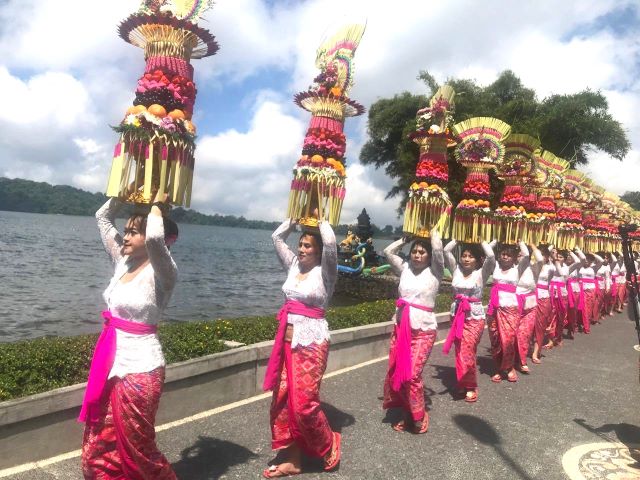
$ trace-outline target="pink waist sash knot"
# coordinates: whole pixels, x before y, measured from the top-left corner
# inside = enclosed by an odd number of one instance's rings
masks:
[[[447,337],[443,346],[443,353],[448,354],[454,341],[462,339],[466,315],[471,309],[470,303],[474,303],[481,302],[481,300],[474,297],[469,297],[461,294],[455,295],[455,300],[457,304],[455,314]]]
[[[585,305],[585,301],[584,284],[594,284],[596,293],[596,295],[599,291],[598,281],[594,278],[588,278],[584,277],[579,279],[580,293],[579,301],[578,310],[584,310]]]
[[[125,320],[112,315],[110,311],[103,311],[102,315],[105,320],[102,331],[96,343],[90,369],[86,390],[78,420],[80,422],[93,423],[99,421],[100,411],[100,400],[108,379],[109,374],[114,363],[117,344],[116,329],[138,335],[157,333],[157,325],[152,325]]]
[[[564,311],[564,305],[562,301],[562,288],[567,288],[565,282],[557,281],[552,281],[549,285],[549,291],[552,304],[560,311]],[[568,295],[570,299],[572,295]]]
[[[325,310],[319,307],[309,306],[301,302],[293,300],[287,300],[277,314],[278,328],[270,357],[268,363],[263,384],[263,391],[273,390],[278,385],[280,369],[284,356],[284,343],[289,313],[313,318],[320,319],[325,317]]]
[[[575,307],[573,284],[578,283],[579,285],[579,281],[577,277],[572,277],[567,280],[568,299],[568,303],[570,307]],[[580,286],[580,290],[582,290],[581,284]]]
[[[396,323],[395,369],[392,378],[391,386],[394,391],[399,391],[403,384],[412,379],[411,336],[410,313],[410,306],[428,312],[433,312],[433,308],[422,305],[410,303],[402,299],[398,299],[396,303],[397,308],[401,309],[401,316],[400,321]]]
[[[490,294],[490,301],[488,306],[487,315],[493,315],[499,306],[499,292],[506,292],[515,294],[516,290],[516,286],[511,284],[498,282],[494,282]],[[520,298],[518,298],[518,303],[520,306]]]
[[[526,299],[531,296],[535,296],[537,301],[537,288],[536,291],[527,293],[517,294],[516,295],[517,297],[519,310],[520,314],[524,313],[526,303]]]

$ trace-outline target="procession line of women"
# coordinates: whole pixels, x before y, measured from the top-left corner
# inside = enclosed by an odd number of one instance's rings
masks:
[[[571,339],[577,329],[589,334],[591,325],[621,309],[626,300],[624,265],[615,254],[556,251],[552,248],[503,245],[496,250],[496,243],[460,244],[458,259],[454,254],[457,244],[454,239],[444,247],[435,229],[430,240],[416,239],[411,244],[408,262],[401,258],[398,251],[410,241],[403,237],[384,250],[392,269],[400,276],[387,373],[383,383],[383,409],[400,408],[405,416],[392,429],[421,434],[429,430],[429,415],[425,407],[423,372],[436,340],[435,300],[447,265],[452,275],[451,327],[443,348],[446,354],[454,347],[458,389],[467,402],[478,401],[477,347],[487,324],[496,371],[491,381],[518,381],[518,372],[527,373],[530,347],[532,361],[539,364],[541,349],[561,346],[564,330]],[[86,479],[176,479],[171,465],[155,445],[155,418],[164,382],[165,362],[156,328],[177,281],[177,268],[169,249],[178,237],[177,225],[166,217],[167,194],[157,196],[148,214],[134,214],[127,220],[123,237],[114,226],[119,201],[111,198],[96,214],[103,244],[114,266],[115,273],[103,295],[108,308],[103,312],[104,326],[95,349],[79,421],[85,422],[81,464]],[[267,479],[301,474],[303,455],[319,458],[325,471],[337,469],[342,455],[341,434],[333,431],[320,403],[320,387],[329,354],[330,336],[325,312],[334,290],[337,274],[336,238],[328,222],[320,221],[318,232],[302,231],[296,253],[285,242],[297,224],[288,219],[272,235],[277,255],[288,276],[282,287],[285,301],[277,316],[278,328],[262,387],[273,392],[270,411],[271,445],[278,455],[262,473]],[[482,292],[490,277],[494,277],[487,313],[482,303]]]

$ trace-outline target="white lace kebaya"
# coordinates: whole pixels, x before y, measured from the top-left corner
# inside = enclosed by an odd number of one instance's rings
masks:
[[[153,325],[157,325],[164,310],[168,303],[177,280],[177,267],[165,245],[163,220],[160,216],[148,215],[145,239],[149,262],[131,281],[124,283],[120,281],[128,269],[127,264],[128,256],[123,257],[120,253],[123,241],[115,226],[115,218],[118,208],[117,200],[110,199],[95,213],[104,247],[115,266],[115,273],[103,295],[109,311],[116,317],[129,321]],[[127,374],[149,372],[166,364],[157,334],[147,334],[139,335],[116,330],[117,345],[115,359],[108,378],[123,377]]]
[[[321,222],[319,227],[323,245],[321,264],[312,268],[302,280],[296,279],[300,273],[298,257],[286,244],[286,239],[296,226],[290,220],[286,220],[275,231],[271,236],[278,256],[283,266],[288,272],[287,278],[282,288],[286,300],[294,300],[312,306],[326,309],[333,293],[337,276],[337,256],[336,241],[334,233],[328,222]],[[330,339],[329,327],[325,318],[320,319],[307,317],[302,315],[289,314],[287,323],[293,325],[293,332],[291,347],[302,346],[307,346],[313,343],[319,344]]]
[[[431,256],[431,264],[417,275],[413,273],[408,262],[404,262],[397,253],[406,242],[401,238],[384,249],[384,253],[394,272],[401,277],[398,289],[400,298],[407,302],[434,308],[439,286],[444,274],[444,259],[442,242],[439,237],[433,236],[431,240],[432,251]],[[409,314],[411,329],[424,331],[436,329],[438,324],[434,313],[409,306]],[[398,308],[392,319],[397,322]]]

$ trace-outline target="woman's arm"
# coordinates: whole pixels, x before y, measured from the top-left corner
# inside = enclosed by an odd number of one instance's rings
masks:
[[[402,274],[404,261],[402,259],[398,254],[399,250],[407,243],[406,239],[403,237],[386,247],[383,251],[383,253],[387,259],[394,273],[399,276]]]
[[[447,269],[448,268],[452,275],[457,267],[457,262],[452,252],[455,247],[456,247],[457,243],[455,239],[452,239],[444,248],[444,258]]]
[[[522,258],[518,264],[518,276],[519,278],[530,265],[530,253],[526,245],[522,240],[519,243],[520,250],[522,254]]]
[[[582,266],[581,260],[576,255],[574,252],[569,250],[570,255],[574,261],[569,267],[569,272],[570,274],[574,271],[578,269]]]
[[[145,238],[145,244],[149,259],[154,271],[155,278],[160,282],[165,291],[171,291],[174,287],[177,280],[177,267],[171,256],[169,251],[165,243],[165,234],[162,213],[159,207],[153,205],[147,217],[147,222]]]
[[[531,245],[531,246],[536,263],[531,267],[534,275],[535,282],[537,283],[539,278],[540,273],[544,264],[544,257],[540,251],[535,245]]]
[[[273,232],[272,239],[277,255],[282,265],[286,271],[288,271],[296,257],[287,244],[286,240],[294,227],[294,223],[289,219],[287,219]]]
[[[330,224],[326,221],[322,221],[319,225],[320,232],[323,244],[323,249],[321,261],[322,276],[328,295],[331,296],[337,279],[337,264],[338,266],[336,239]]]
[[[492,275],[495,269],[496,260],[494,251],[488,242],[481,242],[481,246],[485,254],[485,259],[482,266],[482,271],[481,273],[482,277],[483,285],[487,283],[488,278]]]
[[[604,259],[598,255],[594,253],[594,255],[593,253],[595,261],[594,264],[595,264],[593,268],[594,268],[594,273],[597,275],[599,269],[600,269],[604,262]]]
[[[120,203],[114,198],[110,198],[95,214],[103,245],[112,262],[114,264],[122,259],[121,251],[123,240],[115,225],[115,217],[120,207]]]
[[[431,263],[431,273],[435,276],[440,282],[444,276],[444,257],[442,241],[438,233],[436,228],[434,228],[431,233],[432,258]]]

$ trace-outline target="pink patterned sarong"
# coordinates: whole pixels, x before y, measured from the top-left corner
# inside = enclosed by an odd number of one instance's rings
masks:
[[[518,307],[498,307],[493,311],[493,315],[489,316],[487,320],[493,358],[499,371],[506,371],[510,370],[514,367],[514,363],[516,350],[516,338],[520,317],[520,312]]]
[[[456,375],[459,388],[471,390],[477,389],[477,349],[484,331],[485,319],[469,319],[464,322],[464,326],[461,340],[454,343],[456,354]]]
[[[330,343],[325,341],[320,344],[313,343],[308,346],[299,345],[292,349],[290,342],[284,342],[284,358],[279,375],[279,383],[274,387],[270,413],[270,419],[272,435],[272,448],[276,450],[283,449],[295,443],[308,455],[314,457],[322,457],[328,453],[331,448],[333,440],[332,430],[320,404],[320,396],[319,392],[322,378],[326,368]]]
[[[520,365],[525,366],[527,363],[527,359],[530,346],[535,327],[536,321],[537,307],[533,307],[523,311],[520,315],[520,319],[518,324],[516,344],[517,344],[517,354]],[[535,293],[530,294],[535,296]]]
[[[150,372],[125,375],[122,379],[115,377],[107,382],[99,406],[99,419],[95,422],[88,422],[85,427],[82,450],[82,468],[85,479],[89,480],[175,480],[176,476],[167,460],[157,447],[155,441],[155,419],[164,381],[164,366]]]
[[[535,310],[535,319],[534,336],[536,344],[541,348],[545,343],[545,335],[552,339],[553,335],[551,332],[555,328],[555,324],[553,324],[554,317],[551,298],[540,298],[539,296]]]
[[[436,330],[411,330],[410,344],[412,363],[412,377],[408,382],[404,382],[398,392],[391,387],[396,367],[396,355],[398,330],[396,328],[391,336],[388,371],[384,383],[384,394],[383,409],[400,408],[412,415],[415,422],[423,419],[425,414],[424,383],[422,376],[423,369],[429,357],[436,338]]]

